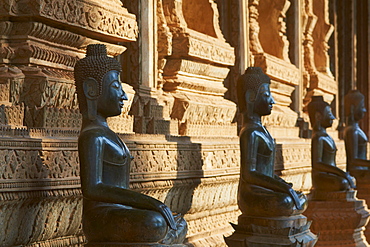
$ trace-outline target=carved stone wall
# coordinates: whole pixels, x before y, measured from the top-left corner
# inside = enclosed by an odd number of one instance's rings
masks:
[[[333,13],[341,13],[338,17],[345,16],[344,7],[339,2],[334,5],[327,0],[224,0],[62,0],[0,0],[0,246],[55,247],[82,246],[85,240],[81,228],[81,196],[76,142],[81,122],[73,82],[73,66],[78,59],[84,56],[86,45],[93,43],[106,43],[110,55],[122,61],[122,75],[123,87],[129,97],[121,115],[108,120],[111,128],[120,134],[135,157],[131,169],[131,188],[164,201],[172,210],[183,214],[189,225],[187,240],[188,246],[205,247],[226,246],[222,237],[233,233],[229,222],[236,223],[239,213],[236,199],[239,170],[239,141],[237,135],[236,80],[246,66],[260,66],[271,79],[271,90],[276,102],[272,114],[262,120],[277,142],[276,173],[294,184],[294,188],[308,193],[311,187],[310,142],[309,129],[305,108],[312,95],[323,95],[326,101],[343,101],[337,97],[344,82],[338,88],[336,75],[330,69],[338,56],[332,48],[341,44],[333,42],[333,26],[341,21],[334,22]],[[341,82],[350,78],[344,64],[345,58],[354,59],[356,54],[347,52],[357,48],[352,41],[351,49],[340,48],[339,73]],[[338,132],[334,125],[330,132],[337,143],[337,163],[340,168],[345,169],[344,143],[338,139]],[[346,28],[337,26],[339,40],[351,39],[352,35],[342,35]]]

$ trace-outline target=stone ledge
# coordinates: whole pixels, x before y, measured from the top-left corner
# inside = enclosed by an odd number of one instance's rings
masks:
[[[110,3],[107,1],[94,1],[82,0],[70,1],[48,0],[41,0],[39,1],[10,1],[9,4],[0,7],[0,14],[4,17],[36,17],[40,20],[47,19],[58,24],[66,25],[67,22],[70,28],[76,28],[79,33],[90,37],[99,35],[97,33],[102,34],[110,39],[118,42],[133,41],[137,39],[138,29],[135,15],[131,14],[116,1]]]

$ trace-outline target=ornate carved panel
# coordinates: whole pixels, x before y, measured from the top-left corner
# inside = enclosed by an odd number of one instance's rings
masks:
[[[290,5],[290,1],[286,0],[264,0],[260,1],[257,7],[259,16],[258,15],[259,33],[259,39],[265,53],[267,53],[290,63],[290,60],[288,55],[289,43],[286,36],[286,25],[285,21],[286,13]]]
[[[163,72],[163,77],[164,81],[163,90],[172,94],[174,98],[173,106],[170,117],[180,121],[179,134],[184,135],[215,135],[223,133],[230,136],[236,134],[236,125],[230,124],[236,111],[235,104],[224,99],[223,97],[226,90],[223,83],[229,71],[228,66],[233,65],[235,57],[233,48],[226,42],[222,34],[219,24],[219,17],[217,5],[214,0],[203,0],[199,1],[187,0],[163,0],[163,12],[166,18],[166,23],[172,35],[172,53],[167,57]],[[204,116],[210,116],[211,119],[218,119],[204,122]],[[200,17],[198,13],[197,9],[203,13]],[[214,132],[217,128],[221,131]],[[202,116],[203,121],[198,118]]]
[[[276,131],[272,131],[273,134],[281,134],[280,128],[290,128],[291,130],[282,134],[283,135],[287,134],[293,137],[296,132],[294,129],[299,115],[290,108],[292,102],[291,98],[296,86],[300,85],[300,73],[298,68],[290,62],[288,51],[289,51],[289,43],[286,36],[286,30],[285,15],[290,5],[289,0],[269,1],[249,0],[249,14],[250,50],[252,54],[252,66],[261,67],[271,79],[271,90],[276,103],[270,116],[264,117],[263,122],[269,126],[274,126]]]
[[[333,27],[329,22],[328,0],[322,0],[316,1],[308,0],[304,2],[304,11],[302,12],[303,22],[303,40],[304,62],[306,73],[304,85],[307,90],[303,104],[307,105],[313,95],[324,95],[324,100],[330,103],[334,98],[334,96],[337,92],[338,88],[337,84],[329,69],[328,41],[333,31]]]

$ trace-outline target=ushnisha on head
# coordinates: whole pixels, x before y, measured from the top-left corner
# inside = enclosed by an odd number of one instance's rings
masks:
[[[115,59],[107,56],[107,50],[105,45],[101,44],[92,44],[87,46],[87,50],[86,57],[78,61],[75,66],[74,72],[76,89],[77,93],[80,110],[81,114],[86,114],[88,110],[88,104],[89,100],[96,100],[102,93],[103,83],[103,79],[106,74],[110,71],[114,71],[121,72],[121,67],[119,62]],[[97,83],[98,87],[91,90],[87,90],[88,86]]]
[[[365,102],[365,98],[363,94],[360,91],[356,90],[350,90],[346,96],[344,98],[344,103],[345,115],[347,119],[347,121],[357,121],[363,118],[365,113],[366,113]]]
[[[275,103],[271,95],[269,86],[271,82],[269,77],[264,73],[260,67],[249,67],[244,74],[240,76],[237,82],[237,87],[238,105],[241,113],[249,115],[253,114],[254,112],[261,116],[265,115],[269,115],[271,113],[272,105]]]
[[[334,119],[335,119],[331,111],[331,108],[329,104],[323,100],[323,96],[312,96],[311,101],[308,105],[308,112],[312,128],[324,127],[323,128],[331,127]]]

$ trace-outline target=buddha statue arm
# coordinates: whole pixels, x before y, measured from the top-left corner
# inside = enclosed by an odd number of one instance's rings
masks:
[[[274,166],[273,162],[270,164],[257,164],[257,155],[258,145],[260,141],[264,141],[257,137],[256,132],[252,132],[249,136],[242,135],[240,139],[241,153],[242,153],[241,162],[241,180],[249,184],[258,186],[278,192],[289,194],[293,200],[295,204],[298,209],[303,209],[300,201],[299,196],[296,191],[292,188],[292,184],[285,181],[279,177],[277,178],[274,174]],[[257,166],[263,166],[267,168],[267,172],[273,176],[269,176],[258,171]]]
[[[176,230],[176,224],[171,211],[165,204],[154,198],[122,187],[105,184],[102,179],[103,163],[104,141],[105,143],[104,137],[91,135],[89,136],[83,136],[81,135],[79,139],[79,149],[80,163],[81,181],[83,196],[88,199],[101,202],[121,204],[141,209],[144,209],[156,211],[162,214],[168,224],[172,229]],[[123,176],[129,176],[129,174],[123,174]]]
[[[337,167],[338,166],[328,164],[323,162],[324,144],[324,139],[320,137],[318,138],[313,138],[312,141],[312,169],[319,172],[324,172],[336,175],[343,178],[347,179],[347,180],[352,188],[356,187],[352,177],[351,177],[349,173],[344,171]]]
[[[347,162],[350,166],[359,166],[370,167],[370,161],[368,160],[362,159],[358,157],[359,155],[358,145],[359,143],[358,132],[355,130],[351,128],[346,128],[344,133],[344,137],[346,149],[347,158]]]

